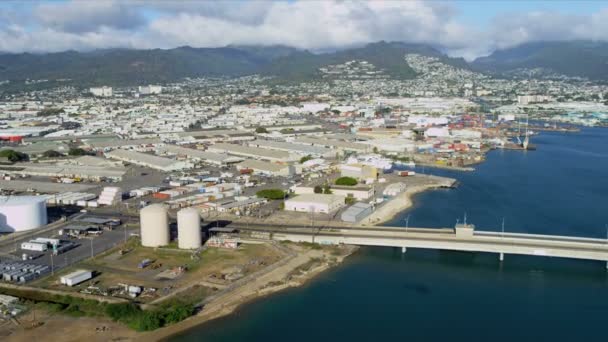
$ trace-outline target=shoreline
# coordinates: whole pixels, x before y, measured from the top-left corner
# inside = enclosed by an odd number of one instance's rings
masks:
[[[354,248],[349,253],[339,256],[334,264],[325,263],[310,270],[302,277],[295,281],[290,281],[274,286],[251,292],[250,290],[247,296],[238,296],[236,300],[232,301],[230,299],[216,298],[213,302],[221,307],[212,307],[177,324],[138,336],[137,341],[147,341],[152,339],[158,341],[168,341],[170,338],[207,323],[215,319],[227,316],[235,312],[240,307],[248,303],[265,297],[289,288],[294,288],[303,286],[322,273],[331,268],[340,265],[346,258],[354,253],[358,248]],[[456,183],[456,179],[436,176],[432,176],[437,181],[434,183],[414,186],[406,190],[388,201],[382,205],[367,218],[362,222],[375,226],[391,220],[401,212],[412,207],[413,203],[413,197],[417,194],[430,190],[445,187],[451,187]],[[239,291],[238,287],[235,292]],[[227,296],[231,296],[228,292]]]
[[[216,319],[230,315],[246,304],[290,288],[295,288],[305,286],[313,279],[329,269],[340,265],[349,256],[359,249],[355,246],[346,246],[338,256],[327,249],[316,250],[291,244],[291,253],[287,253],[284,259],[259,271],[260,274],[230,290],[216,295],[208,301],[200,312],[180,322],[154,331],[139,333],[118,326],[115,322],[109,321],[104,324],[114,327],[114,333],[118,334],[118,338],[128,341],[168,341],[173,337],[210,322]],[[456,183],[456,179],[436,176],[428,176],[433,181],[428,184],[423,184],[410,187],[396,196],[385,201],[368,217],[361,222],[364,225],[376,226],[391,220],[401,212],[412,207],[414,202],[413,197],[417,194],[430,190],[445,187],[451,187]],[[310,263],[314,265],[310,268],[305,270],[301,269]]]
[[[397,215],[413,206],[413,197],[417,194],[430,190],[445,187],[450,187],[454,185],[456,181],[455,179],[440,177],[443,181],[442,183],[419,185],[408,188],[403,192],[399,194],[382,205],[363,221],[362,223],[376,226],[391,220]]]
[[[133,341],[167,341],[172,337],[205,324],[215,319],[230,315],[247,303],[263,298],[286,289],[300,287],[305,285],[325,271],[342,263],[346,258],[354,253],[358,248],[350,246],[344,255],[334,256],[325,251],[311,250],[297,253],[291,260],[254,280],[235,289],[219,296],[207,303],[201,312],[185,320],[167,327],[138,335]],[[293,271],[308,263],[315,257],[319,256],[330,257],[335,257],[335,262],[325,260],[318,265],[304,272],[299,276],[286,280]]]
[[[215,319],[227,316],[235,312],[240,307],[248,303],[265,297],[289,288],[294,288],[303,286],[322,273],[329,269],[340,265],[346,258],[354,253],[359,248],[352,247],[353,249],[349,253],[337,257],[337,261],[333,264],[324,263],[308,271],[299,279],[295,281],[290,281],[274,286],[257,290],[253,292],[249,291],[248,295],[239,295],[236,300],[217,298],[213,302],[221,307],[212,307],[177,324],[138,336],[137,341],[146,341],[151,339],[159,341],[168,341],[170,338],[207,323]],[[388,201],[381,206],[369,217],[365,219],[364,223],[374,226],[391,220],[399,213],[412,207],[413,203],[413,197],[417,194],[430,190],[445,187],[450,187],[455,184],[456,180],[451,178],[433,176],[437,181],[436,183],[415,186],[407,189],[403,192]],[[228,292],[227,296],[231,296]]]

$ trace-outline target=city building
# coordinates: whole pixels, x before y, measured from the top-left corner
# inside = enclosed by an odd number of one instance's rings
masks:
[[[104,86],[102,87],[94,87],[90,88],[90,92],[93,96],[100,97],[112,97],[113,93],[113,91],[112,87]]]

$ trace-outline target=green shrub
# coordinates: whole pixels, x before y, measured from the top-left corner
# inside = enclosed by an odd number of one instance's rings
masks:
[[[269,199],[274,200],[283,199],[286,197],[286,193],[283,190],[279,189],[265,189],[267,190],[262,190],[257,192],[256,195],[257,197]]]
[[[10,161],[13,162],[24,161],[28,159],[29,159],[27,154],[19,152],[10,149],[0,150],[0,157],[6,158]]]
[[[337,179],[336,178],[335,184],[337,185],[348,186],[352,186],[357,185],[358,181],[354,178],[350,177],[341,177]]]

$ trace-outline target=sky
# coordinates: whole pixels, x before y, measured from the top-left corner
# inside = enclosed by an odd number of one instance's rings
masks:
[[[285,45],[316,51],[357,46],[381,40],[426,43],[440,47],[451,56],[463,57],[469,60],[486,55],[497,49],[502,49],[528,42],[548,40],[585,40],[608,41],[608,1],[548,1],[418,0],[374,0],[370,1],[310,0],[261,1],[255,0],[217,1],[205,0],[193,1],[129,0],[62,0],[36,1],[0,1],[0,52],[56,52],[68,50],[87,51],[104,48],[170,48],[187,45],[194,47],[217,47],[229,45]]]

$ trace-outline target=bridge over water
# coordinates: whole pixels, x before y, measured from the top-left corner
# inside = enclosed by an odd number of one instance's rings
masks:
[[[253,224],[234,223],[230,226],[245,231],[262,233],[275,240],[281,240],[327,244],[348,244],[364,246],[375,246],[398,247],[404,252],[409,248],[437,249],[446,250],[494,253],[498,254],[501,262],[506,254],[531,255],[605,261],[608,269],[608,239],[587,238],[567,236],[514,233],[506,233],[476,230],[474,226],[461,224],[454,228],[418,228],[363,226],[327,226],[319,227],[288,225],[278,225],[257,223]]]

